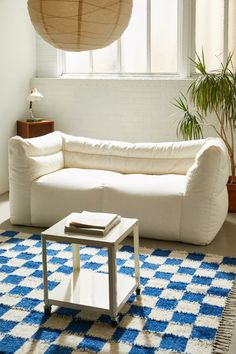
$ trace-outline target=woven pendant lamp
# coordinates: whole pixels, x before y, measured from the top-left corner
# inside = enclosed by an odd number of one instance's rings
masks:
[[[41,36],[46,41],[55,47],[61,49],[68,51],[83,51],[102,48],[107,46],[120,37],[128,25],[131,16],[133,0],[28,0],[28,8],[31,20],[36,30]]]

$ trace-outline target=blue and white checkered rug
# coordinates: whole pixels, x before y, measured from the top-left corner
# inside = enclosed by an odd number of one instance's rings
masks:
[[[43,306],[41,248],[40,236],[0,230],[0,353],[34,353],[38,354],[45,353],[65,354],[92,353],[151,354],[156,353],[165,354],[175,353],[208,354],[212,353],[217,341],[226,348],[229,343],[228,333],[233,324],[227,323],[235,309],[235,305],[232,300],[236,296],[232,290],[236,272],[236,259],[217,255],[189,253],[182,251],[171,251],[155,249],[140,249],[142,294],[138,297],[132,295],[122,310],[120,323],[116,328],[112,327],[108,316],[95,313],[54,307],[51,317],[44,316]],[[54,244],[50,243],[48,247],[49,273],[49,289],[53,289],[58,283],[72,271],[71,262],[71,246],[64,244]],[[107,254],[105,249],[82,247],[81,256],[83,267],[98,272],[107,272]],[[123,245],[118,253],[118,271],[133,277],[133,248]]]

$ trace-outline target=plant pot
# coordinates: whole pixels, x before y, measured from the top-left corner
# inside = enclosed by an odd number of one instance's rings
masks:
[[[227,184],[227,187],[229,199],[229,207],[228,211],[234,213],[236,213],[236,182],[232,183],[232,177],[230,177]]]

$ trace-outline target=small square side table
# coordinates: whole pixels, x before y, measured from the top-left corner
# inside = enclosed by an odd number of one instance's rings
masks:
[[[138,296],[140,293],[139,252],[139,239],[138,220],[129,218],[121,218],[120,223],[115,226],[107,235],[103,236],[77,234],[73,233],[64,232],[64,227],[67,221],[67,217],[41,233],[42,245],[43,274],[45,314],[50,316],[51,312],[51,305],[54,305],[76,309],[85,310],[95,310],[111,316],[113,326],[117,324],[119,319],[118,313],[135,289]],[[48,290],[47,261],[46,241],[68,243],[72,244],[73,273],[69,275],[51,291]],[[86,269],[80,268],[80,249],[79,245],[93,246],[108,249],[108,274],[100,273]],[[135,277],[132,278],[124,274],[117,273],[116,254],[120,242],[125,238],[132,233],[134,244],[134,265]],[[73,218],[73,213],[68,217]]]
[[[28,120],[24,120],[22,121],[17,121],[17,135],[21,136],[23,138],[31,138],[41,136],[50,133],[54,131],[54,121],[52,120],[46,120],[31,122],[26,121]]]

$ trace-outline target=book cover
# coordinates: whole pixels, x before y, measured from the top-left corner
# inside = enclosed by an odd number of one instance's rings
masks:
[[[93,227],[79,227],[71,225],[71,223],[67,223],[67,225],[65,225],[65,232],[70,232],[80,234],[86,234],[103,236],[105,235],[120,222],[121,218],[122,217],[118,216],[112,221],[114,222],[111,223],[104,229]]]
[[[73,214],[70,221],[69,226],[83,228],[92,228],[101,229],[105,230],[108,226],[114,222],[118,216],[117,214],[112,213],[92,212],[84,211],[81,213],[73,213]]]

